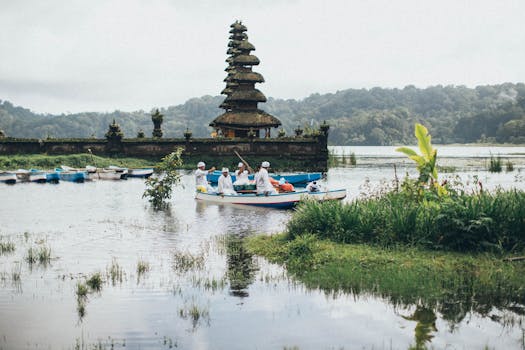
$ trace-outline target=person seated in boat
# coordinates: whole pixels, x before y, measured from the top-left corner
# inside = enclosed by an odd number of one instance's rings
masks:
[[[231,176],[230,176],[228,168],[222,168],[222,173],[218,180],[218,184],[217,193],[221,195],[235,195],[237,194],[234,189]]]
[[[255,175],[255,180],[256,184],[257,194],[262,194],[267,195],[272,194],[276,194],[277,192],[274,187],[271,183],[267,169],[270,167],[270,162],[264,161],[261,165],[260,169]]]
[[[210,186],[207,180],[207,174],[214,171],[215,167],[210,168],[209,170],[205,170],[205,163],[201,161],[197,164],[198,169],[195,172],[195,179],[197,191],[198,190],[202,192],[214,192],[213,188]]]
[[[232,184],[237,185],[245,185],[249,184],[250,181],[248,177],[249,176],[249,172],[246,168],[245,164],[243,162],[239,162],[238,167],[239,168],[235,171],[236,181]]]
[[[308,192],[319,192],[321,189],[320,185],[316,182],[318,181],[313,181],[307,184],[306,189]]]

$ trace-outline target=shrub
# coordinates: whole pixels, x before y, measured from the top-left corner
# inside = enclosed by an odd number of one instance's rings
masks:
[[[305,202],[300,205],[287,225],[287,233],[291,239],[308,233],[320,238],[342,243],[370,243],[384,246],[407,245],[427,248],[460,251],[519,251],[525,249],[523,234],[525,230],[525,192],[516,190],[506,191],[500,190],[493,193],[485,192],[470,194],[462,192],[451,192],[450,196],[442,197],[435,196],[422,199],[408,195],[404,192],[391,192],[381,197],[357,200],[347,204],[339,202]]]

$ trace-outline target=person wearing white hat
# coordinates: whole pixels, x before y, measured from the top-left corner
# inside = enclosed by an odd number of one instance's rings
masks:
[[[238,164],[238,168],[235,172],[236,180],[234,183],[236,185],[245,185],[249,183],[249,172],[246,168],[245,164],[243,162],[239,162]]]
[[[206,177],[209,172],[213,172],[215,169],[215,167],[210,168],[209,170],[205,170],[205,163],[201,161],[197,164],[198,169],[195,172],[195,176],[196,188],[199,190],[204,192],[204,190],[209,191],[214,189],[208,184],[207,177]]]
[[[218,180],[218,184],[217,193],[223,195],[233,195],[237,194],[234,189],[232,182],[232,179],[229,173],[229,169],[227,168],[222,168],[222,173]]]
[[[266,161],[263,161],[260,169],[255,176],[256,186],[257,190],[257,194],[265,194],[263,195],[275,194],[277,193],[275,189],[271,183],[269,179],[269,175],[267,169],[270,167],[270,163]]]

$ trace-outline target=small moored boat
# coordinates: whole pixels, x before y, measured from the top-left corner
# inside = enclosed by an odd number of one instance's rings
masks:
[[[272,179],[279,181],[282,177],[287,182],[293,185],[305,185],[309,182],[314,181],[321,179],[322,175],[321,173],[296,173],[292,174],[287,174],[283,175],[275,174],[269,174]],[[219,171],[215,171],[208,174],[206,179],[213,184],[217,184],[218,180],[222,173]],[[232,172],[230,174],[232,178],[232,182],[235,182],[236,177]],[[249,174],[249,180],[254,180],[254,174]]]
[[[98,168],[91,166],[86,166],[86,171],[90,180],[115,180],[126,179],[128,170],[125,168],[114,167],[104,168]]]
[[[300,191],[266,195],[249,194],[227,195],[220,195],[213,193],[196,192],[195,199],[216,203],[231,204],[237,204],[275,208],[290,208],[297,204],[300,200],[315,200],[319,201],[334,200],[340,200],[346,198],[346,190],[343,189],[328,191],[316,192]]]
[[[16,172],[17,179],[24,182],[45,183],[46,181],[46,174],[45,172],[34,169],[29,170],[23,169],[18,169]]]
[[[60,180],[72,182],[81,183],[85,182],[88,178],[87,173],[84,171],[79,171],[73,168],[67,167],[68,166],[63,166],[60,168],[56,168],[55,170],[58,174],[60,178]]]
[[[15,184],[17,181],[17,177],[15,173],[11,172],[0,171],[0,183],[13,184]]]
[[[135,169],[128,169],[128,177],[139,178],[148,178],[153,174],[154,170],[153,168],[139,168]]]

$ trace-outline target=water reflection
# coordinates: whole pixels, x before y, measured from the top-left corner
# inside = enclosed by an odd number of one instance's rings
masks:
[[[437,331],[436,324],[437,317],[433,309],[418,305],[412,315],[408,316],[402,316],[404,319],[417,322],[415,329],[415,349],[425,349],[427,344],[431,341],[434,336],[433,333]]]
[[[227,268],[226,275],[230,284],[230,291],[231,295],[243,298],[243,297],[249,297],[248,288],[254,281],[258,267],[255,261],[254,256],[247,251],[243,243],[244,237],[250,233],[246,232],[246,233],[227,235],[225,240]]]

